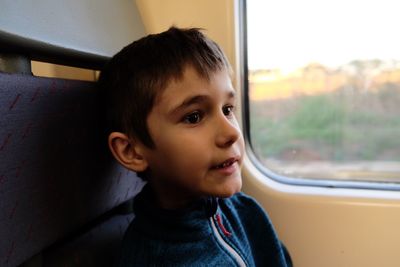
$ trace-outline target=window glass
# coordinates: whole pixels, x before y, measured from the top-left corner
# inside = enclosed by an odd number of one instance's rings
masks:
[[[301,1],[289,0],[270,1],[260,0],[247,0],[247,31],[250,126],[250,137],[252,146],[256,155],[267,168],[280,175],[303,178],[319,178],[359,181],[400,182],[400,36],[397,29],[400,24],[397,1],[387,0],[305,0]]]

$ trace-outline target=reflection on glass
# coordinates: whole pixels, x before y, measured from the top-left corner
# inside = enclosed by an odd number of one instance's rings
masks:
[[[277,173],[292,177],[400,182],[400,39],[395,26],[400,25],[400,17],[395,14],[396,6],[394,1],[296,1],[262,1],[248,0],[248,36],[249,78],[251,141],[257,155],[266,166]]]

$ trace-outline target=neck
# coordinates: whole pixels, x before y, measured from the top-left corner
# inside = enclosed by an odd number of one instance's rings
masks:
[[[186,194],[182,192],[183,190],[178,188],[164,185],[159,186],[159,185],[150,182],[150,186],[152,190],[153,198],[157,206],[163,209],[171,210],[182,209],[186,208],[196,201],[202,197],[197,197],[192,195]]]

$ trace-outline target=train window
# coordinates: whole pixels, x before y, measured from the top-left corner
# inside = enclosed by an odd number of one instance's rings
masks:
[[[247,130],[253,152],[261,163],[273,176],[301,180],[316,181],[321,180],[384,183],[400,184],[400,39],[396,33],[400,20],[396,1],[388,0],[359,1],[355,0],[309,0],[297,1],[285,0],[275,1],[247,0],[245,9],[247,44],[247,87],[249,126]]]

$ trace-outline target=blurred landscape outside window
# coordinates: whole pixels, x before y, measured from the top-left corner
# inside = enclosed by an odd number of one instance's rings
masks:
[[[357,181],[400,182],[400,37],[398,33],[400,24],[399,5],[397,1],[314,0],[293,1],[287,0],[272,1],[258,0],[247,0],[247,34],[250,112],[250,140],[255,153],[264,165],[275,173],[289,177],[324,179],[333,179]]]

